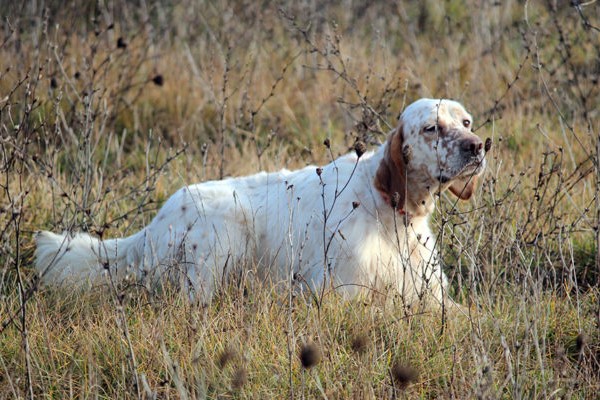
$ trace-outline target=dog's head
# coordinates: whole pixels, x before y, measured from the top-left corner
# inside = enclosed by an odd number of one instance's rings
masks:
[[[398,127],[390,134],[383,159],[379,167],[375,180],[375,186],[387,201],[402,210],[408,197],[414,202],[425,201],[427,195],[448,189],[459,198],[465,200],[470,198],[474,192],[477,178],[485,168],[484,147],[482,140],[470,131],[474,120],[462,105],[454,101],[442,99],[421,99],[408,106],[401,115]]]

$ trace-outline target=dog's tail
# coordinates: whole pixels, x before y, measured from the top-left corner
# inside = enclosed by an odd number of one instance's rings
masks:
[[[78,286],[97,283],[108,272],[121,279],[131,272],[137,273],[137,265],[139,261],[139,245],[143,238],[143,231],[126,238],[120,239],[101,240],[84,233],[80,233],[72,235],[67,233],[57,234],[46,231],[36,233],[36,262],[35,266],[41,279],[44,284]],[[128,267],[134,267],[133,271]]]

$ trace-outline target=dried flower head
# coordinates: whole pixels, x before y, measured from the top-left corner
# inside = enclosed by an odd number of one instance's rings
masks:
[[[491,138],[487,138],[485,141],[484,149],[486,153],[487,152],[491,149],[492,143],[492,142]]]
[[[581,352],[588,341],[588,339],[585,333],[579,333],[576,338],[576,348],[577,352]]]
[[[400,363],[398,361],[392,366],[391,373],[394,381],[400,389],[404,389],[410,384],[416,381],[418,377],[418,372],[411,366]]]
[[[231,385],[233,389],[241,389],[247,382],[247,372],[245,368],[241,366],[239,366],[234,371],[232,376]]]
[[[367,150],[366,144],[362,141],[361,140],[357,140],[354,145],[354,150],[358,158],[360,158]]]
[[[233,348],[229,347],[228,347],[223,350],[219,356],[218,364],[219,368],[223,369],[226,365],[236,357],[236,352]]]
[[[361,203],[357,201],[353,201],[352,204],[352,208],[355,209],[359,207]]]
[[[162,86],[164,83],[164,79],[162,75],[158,74],[152,78],[152,82],[156,85],[158,86]]]
[[[313,342],[309,342],[302,345],[300,349],[299,356],[301,363],[304,368],[308,369],[314,366],[320,362],[321,358],[321,352],[317,345]]]
[[[368,335],[364,333],[362,333],[355,335],[352,339],[351,343],[351,347],[353,351],[359,354],[363,354],[367,349],[370,343],[370,340]]]
[[[331,144],[330,143],[330,139],[328,138],[326,138],[323,143],[329,150]]]
[[[127,48],[127,44],[124,38],[123,37],[119,37],[117,40],[117,48],[119,48],[123,49]]]
[[[320,176],[321,176],[322,172],[323,171],[321,167],[317,167],[316,170],[317,175]]]

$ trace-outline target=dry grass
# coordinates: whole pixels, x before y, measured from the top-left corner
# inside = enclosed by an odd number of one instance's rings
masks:
[[[184,1],[145,2],[49,2],[0,2],[4,23],[0,36],[0,398],[438,398],[595,398],[600,388],[600,271],[597,252],[600,235],[599,109],[600,15],[596,3],[539,1],[465,2],[452,0],[372,4],[354,0],[335,6],[308,1],[277,6],[268,2]],[[322,142],[329,137],[333,154],[345,153],[358,138],[370,144],[382,141],[405,104],[423,96],[454,98],[466,104],[476,118],[477,133],[492,140],[489,168],[473,203],[457,205],[450,197],[440,199],[434,221],[454,298],[470,309],[468,316],[423,314],[406,317],[402,307],[384,307],[366,300],[346,301],[329,292],[318,304],[306,295],[287,299],[286,283],[265,283],[249,278],[225,288],[208,308],[192,304],[180,293],[168,287],[156,292],[134,287],[78,293],[39,288],[32,266],[32,233],[39,229],[89,231],[102,236],[126,236],[148,223],[161,203],[183,183],[328,161],[330,156]]]

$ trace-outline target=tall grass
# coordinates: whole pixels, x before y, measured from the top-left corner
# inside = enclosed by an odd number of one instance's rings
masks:
[[[4,22],[0,34],[0,398],[416,398],[595,398],[600,387],[600,257],[599,91],[600,17],[596,2],[510,1],[497,2],[453,1],[368,2],[348,0],[334,6],[312,1],[281,3],[241,1],[161,1],[49,2],[0,2]],[[289,292],[288,282],[263,282],[248,276],[223,288],[208,307],[192,304],[174,288],[100,287],[85,293],[41,288],[33,268],[33,233],[38,229],[84,231],[105,237],[129,235],[148,223],[164,200],[183,184],[267,170],[323,163],[349,150],[358,138],[372,146],[383,141],[405,104],[423,96],[456,98],[474,114],[477,134],[492,141],[487,172],[473,201],[464,205],[442,195],[432,224],[440,236],[440,251],[451,282],[451,296],[469,309],[468,316],[425,314],[406,315],[405,310],[364,299],[348,302],[329,292],[317,303],[309,296]]]

